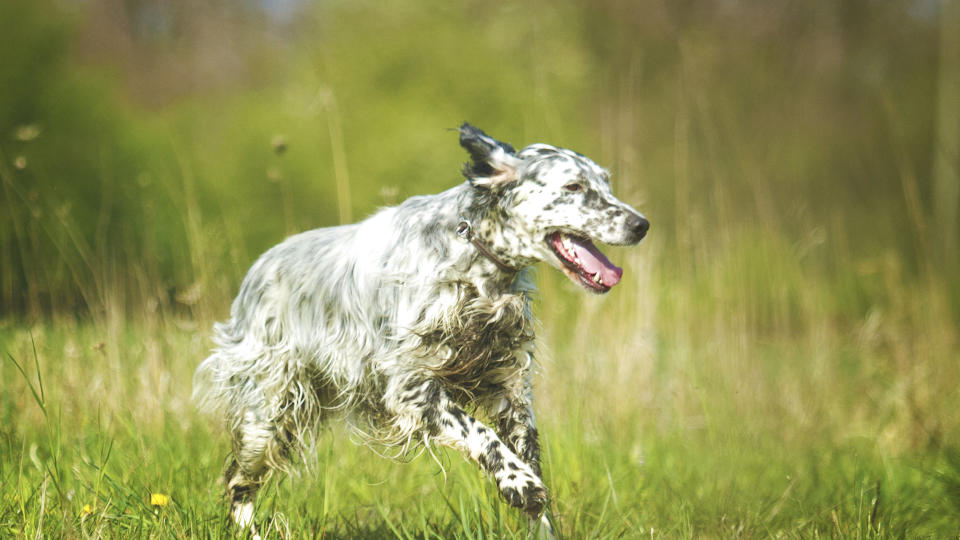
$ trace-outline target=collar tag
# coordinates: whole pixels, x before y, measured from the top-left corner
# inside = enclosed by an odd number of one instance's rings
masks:
[[[471,238],[472,227],[469,221],[463,218],[461,218],[457,226],[456,231],[458,237],[463,238],[470,240]]]

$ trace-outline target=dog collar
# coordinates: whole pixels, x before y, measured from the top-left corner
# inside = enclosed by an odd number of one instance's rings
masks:
[[[466,219],[461,217],[456,229],[456,234],[460,237],[465,239],[471,243],[478,251],[492,262],[502,271],[508,273],[515,273],[518,271],[508,265],[500,259],[481,241],[472,234],[472,224]]]

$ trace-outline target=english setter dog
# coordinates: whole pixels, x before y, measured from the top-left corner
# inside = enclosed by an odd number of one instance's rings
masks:
[[[284,468],[327,417],[340,412],[370,440],[407,451],[418,445],[444,445],[460,451],[493,479],[504,499],[550,529],[543,511],[548,498],[539,463],[540,452],[532,407],[531,371],[534,363],[534,325],[530,298],[535,290],[530,267],[539,261],[549,262],[590,293],[606,293],[620,281],[622,273],[594,244],[637,245],[650,227],[643,215],[611,194],[608,172],[580,153],[544,144],[532,144],[519,152],[465,122],[459,129],[459,141],[471,157],[462,170],[467,181],[440,194],[413,197],[397,206],[383,209],[359,223],[313,230],[290,237],[261,256],[249,271],[232,306],[230,320],[214,326],[216,349],[196,370],[193,397],[202,408],[219,412],[232,436],[232,459],[224,472],[232,518],[240,528],[253,528],[255,494],[272,471]],[[472,414],[488,419],[492,429]]]

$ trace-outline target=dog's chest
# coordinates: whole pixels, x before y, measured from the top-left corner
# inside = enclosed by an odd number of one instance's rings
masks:
[[[504,294],[495,298],[481,297],[470,289],[458,295],[458,301],[446,310],[444,315],[420,333],[421,344],[437,356],[430,368],[448,387],[474,397],[497,392],[518,377],[528,366],[533,347],[533,323],[526,294]]]

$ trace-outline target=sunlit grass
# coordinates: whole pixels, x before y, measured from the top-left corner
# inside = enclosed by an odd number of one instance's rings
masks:
[[[768,235],[744,252],[718,245],[710,271],[674,275],[656,239],[644,249],[614,253],[630,272],[620,287],[605,298],[585,298],[549,269],[542,269],[543,368],[538,381],[538,417],[543,429],[545,475],[553,497],[551,509],[563,536],[571,538],[710,536],[888,537],[956,534],[959,484],[956,416],[954,338],[942,315],[937,284],[889,283],[910,292],[886,294],[888,304],[861,315],[839,312],[832,300],[834,283],[786,252],[770,265],[778,240]],[[124,323],[59,321],[28,326],[7,323],[0,331],[8,356],[1,369],[0,533],[17,535],[204,536],[229,534],[219,477],[229,446],[215,424],[196,415],[189,401],[191,372],[208,349],[208,322],[165,312]],[[276,478],[265,488],[256,513],[263,529],[282,537],[524,538],[526,522],[500,500],[491,485],[455,452],[439,452],[444,471],[426,454],[407,464],[394,464],[351,442],[349,434],[335,423],[325,430],[299,477]]]

